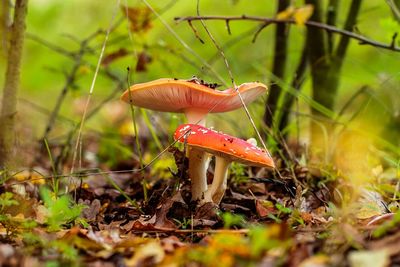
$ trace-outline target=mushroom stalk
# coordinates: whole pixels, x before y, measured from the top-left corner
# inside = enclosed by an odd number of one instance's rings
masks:
[[[189,171],[189,176],[191,180],[191,184],[192,200],[195,201],[203,199],[204,194],[207,190],[207,171],[210,159],[208,153],[202,151],[188,145],[189,168],[188,173]]]
[[[213,181],[209,189],[206,191],[204,199],[205,202],[213,202],[218,205],[221,201],[227,187],[227,183],[228,169],[232,161],[222,157],[216,156],[216,159],[214,175]]]
[[[206,110],[198,108],[188,108],[184,110],[184,113],[187,119],[189,124],[197,124],[195,125],[205,126],[206,122],[206,117],[208,113],[208,110]]]
[[[209,164],[211,158],[209,154],[203,151],[194,148],[189,145],[188,147],[189,169],[189,176],[191,180],[192,201],[202,200],[204,197],[204,193],[208,190],[207,179],[207,171]],[[186,108],[184,112],[189,124],[196,124],[201,126],[205,126],[208,110],[201,109],[197,108]]]

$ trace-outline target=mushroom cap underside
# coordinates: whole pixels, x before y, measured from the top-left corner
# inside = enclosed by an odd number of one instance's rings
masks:
[[[185,142],[191,146],[217,156],[223,157],[231,161],[239,162],[247,165],[274,168],[275,166],[273,160],[268,152],[242,139],[231,136],[199,125],[191,124],[183,124],[178,127],[174,134],[174,139],[183,143]]]
[[[165,78],[149,82],[133,85],[122,94],[121,100],[136,106],[164,112],[183,112],[189,109],[199,109],[215,113],[231,111],[240,108],[242,105],[238,92],[231,88],[222,91],[216,90],[204,85],[184,80],[172,79]],[[267,91],[267,86],[258,82],[252,82],[239,85],[238,90],[245,104],[252,102],[259,96]]]

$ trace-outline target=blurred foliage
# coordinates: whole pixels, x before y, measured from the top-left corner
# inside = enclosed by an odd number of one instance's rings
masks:
[[[41,187],[40,193],[41,197],[44,202],[45,210],[43,210],[45,221],[48,226],[49,231],[57,231],[61,229],[65,224],[80,224],[84,227],[88,225],[83,218],[80,217],[82,211],[86,206],[82,204],[75,204],[71,199],[69,195],[65,195],[58,197],[48,189],[45,187]]]

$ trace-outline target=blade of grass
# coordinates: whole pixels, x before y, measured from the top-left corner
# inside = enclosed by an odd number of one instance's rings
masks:
[[[124,197],[128,200],[130,204],[136,208],[140,213],[144,214],[143,210],[140,207],[136,201],[136,200],[131,199],[115,182],[109,175],[105,175],[106,178],[109,183]]]
[[[52,182],[53,192],[56,194],[54,195],[58,195],[58,179],[56,178],[57,174],[56,168],[54,162],[51,151],[49,147],[48,142],[46,138],[44,138],[44,141],[43,139],[50,161],[50,162],[54,177],[52,180]]]
[[[100,67],[105,50],[106,46],[109,36],[111,30],[113,26],[113,22],[115,19],[118,10],[120,5],[120,0],[116,0],[116,6],[114,10],[110,21],[109,26],[106,32],[102,47],[98,60],[95,71],[89,91],[89,93],[85,106],[82,117],[81,122],[77,136],[77,138],[74,149],[73,154],[72,164],[70,174],[74,173],[75,163],[77,157],[79,146],[81,143],[81,139],[83,128],[85,121],[86,115],[90,102],[92,96],[94,91],[94,87],[96,82]]]
[[[156,133],[152,123],[151,122],[145,109],[140,109],[140,111],[143,117],[143,119],[151,134],[152,138],[160,152],[163,150],[163,147]]]

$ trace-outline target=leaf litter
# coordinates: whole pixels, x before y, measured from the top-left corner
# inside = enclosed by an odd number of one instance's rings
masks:
[[[0,264],[6,266],[28,266],[53,262],[70,265],[105,266],[215,266],[216,261],[222,266],[247,266],[251,264],[262,266],[284,265],[289,266],[367,266],[368,262],[374,261],[381,267],[400,262],[398,243],[400,239],[398,232],[399,213],[386,211],[384,203],[388,202],[388,196],[372,191],[363,191],[362,196],[352,200],[353,204],[345,201],[345,195],[355,188],[337,186],[344,183],[345,178],[338,176],[333,179],[315,176],[304,167],[294,166],[295,172],[280,166],[283,180],[276,179],[272,172],[255,169],[244,170],[244,175],[260,173],[263,177],[255,177],[239,180],[233,176],[241,172],[233,171],[229,180],[228,189],[220,205],[208,203],[199,207],[190,201],[190,183],[187,176],[187,160],[182,151],[175,148],[169,151],[176,160],[177,172],[171,172],[171,178],[160,178],[149,170],[142,173],[112,173],[108,175],[88,174],[81,178],[75,191],[67,195],[61,190],[68,179],[61,179],[58,194],[53,190],[45,189],[46,184],[51,186],[51,167],[46,171],[41,168],[41,175],[34,175],[28,170],[8,179],[0,188],[0,234],[1,242]],[[141,183],[146,178],[149,199],[145,202]],[[126,196],[137,203],[140,210],[129,201]],[[99,163],[95,162],[85,162],[90,167]],[[113,180],[120,189],[110,184],[109,179]]]

